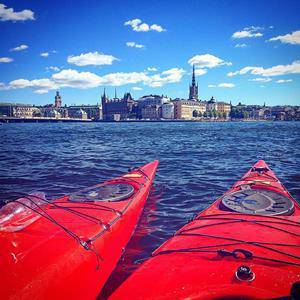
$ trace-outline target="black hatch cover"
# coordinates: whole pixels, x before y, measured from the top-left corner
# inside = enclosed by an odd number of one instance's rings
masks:
[[[290,199],[286,197],[281,194],[271,191],[262,189],[245,189],[226,195],[221,199],[221,208],[228,210],[246,214],[269,215],[289,215],[293,213],[294,209],[294,203]]]
[[[70,201],[79,202],[89,202],[110,201],[119,201],[124,200],[130,197],[134,192],[134,188],[132,185],[124,183],[110,183],[112,184],[107,184],[95,187],[91,187],[72,194],[70,196]]]

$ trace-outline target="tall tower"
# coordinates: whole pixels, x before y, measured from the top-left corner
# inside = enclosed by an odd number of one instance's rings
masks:
[[[105,88],[102,96],[101,96],[102,112],[103,120],[106,120],[107,116],[107,108],[108,96],[107,98]]]
[[[57,108],[60,108],[62,104],[61,96],[59,95],[59,91],[56,92],[55,101],[55,105],[53,105]]]
[[[195,77],[195,67],[193,64],[192,84],[189,87],[189,100],[199,101],[198,100],[198,84],[196,84]]]

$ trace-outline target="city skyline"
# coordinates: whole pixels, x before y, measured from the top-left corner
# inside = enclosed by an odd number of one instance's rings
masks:
[[[261,2],[212,1],[208,3],[203,1],[169,2],[156,2],[150,7],[144,2],[135,3],[127,1],[109,3],[90,1],[87,6],[84,2],[78,2],[70,7],[65,3],[55,1],[48,3],[6,1],[0,5],[0,28],[4,42],[0,46],[0,102],[19,102],[45,105],[51,100],[56,90],[60,90],[67,104],[90,104],[99,102],[104,87],[111,98],[116,87],[119,95],[130,92],[135,99],[147,94],[163,94],[173,98],[189,98],[188,89],[191,79],[192,67],[195,66],[200,100],[208,100],[212,96],[221,101],[243,102],[247,104],[288,105],[300,105],[300,99],[300,26],[297,15],[300,5],[297,1],[269,1]]]

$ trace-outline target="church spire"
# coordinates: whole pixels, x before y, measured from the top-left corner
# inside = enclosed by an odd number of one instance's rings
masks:
[[[196,85],[195,84],[195,65],[193,65],[193,69],[192,82],[192,86]]]
[[[198,82],[196,85],[195,74],[195,65],[193,65],[192,82],[189,88],[189,99],[195,101],[199,100],[198,99]]]
[[[107,103],[105,102],[109,99],[108,98],[106,94],[106,90],[104,87],[103,95],[101,96],[101,100],[102,104],[105,103]]]

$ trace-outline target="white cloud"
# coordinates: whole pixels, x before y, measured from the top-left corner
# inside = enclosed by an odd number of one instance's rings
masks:
[[[233,72],[229,72],[227,75],[230,77],[238,75],[242,75],[248,73],[252,74],[253,75],[258,75],[267,77],[272,76],[276,76],[288,74],[300,74],[300,61],[295,61],[291,64],[287,65],[280,65],[274,66],[270,68],[256,67],[247,66],[238,71]]]
[[[134,42],[126,42],[126,46],[128,47],[139,48],[145,48],[145,46],[141,44],[138,44]]]
[[[30,86],[30,81],[26,79],[16,79],[18,80],[14,80],[9,83],[9,87],[12,89],[18,89],[25,88]]]
[[[108,74],[101,77],[101,84],[104,85],[119,86],[129,84],[143,83],[144,84],[151,87],[160,87],[166,84],[171,83],[179,82],[184,74],[184,70],[177,68],[173,68],[157,74],[149,75],[145,72],[131,72],[127,73],[121,72]]]
[[[53,51],[49,51],[40,53],[40,56],[44,57],[48,57],[50,54],[51,53],[57,53],[57,51],[55,50],[51,50]]]
[[[30,86],[34,88],[42,89],[47,90],[51,89],[55,89],[57,88],[57,84],[52,80],[47,78],[43,78],[41,79],[35,79],[30,81]]]
[[[39,94],[45,94],[49,92],[49,90],[39,89],[40,90],[35,90],[34,93]]]
[[[231,83],[221,83],[217,85],[213,84],[209,84],[208,87],[211,88],[231,88],[235,87],[235,84]]]
[[[249,26],[251,27],[247,27],[240,31],[235,32],[232,34],[232,38],[234,39],[247,38],[254,38],[263,36],[264,35],[260,32],[258,31],[262,31],[264,28],[256,26]]]
[[[11,81],[6,87],[6,89],[20,89],[30,87],[35,89],[34,93],[42,94],[46,93],[50,90],[55,89],[62,87],[71,87],[83,89],[88,88],[95,87],[99,86],[101,82],[101,78],[95,74],[88,72],[77,72],[79,71],[68,69],[70,70],[64,70],[59,73],[54,74],[49,78],[36,79],[32,80],[23,79],[19,79]]]
[[[55,66],[49,66],[51,67],[46,67],[47,72],[49,70],[57,72],[60,71],[60,68],[59,68]]]
[[[148,67],[147,70],[151,72],[153,71],[157,71],[157,68],[155,67]]]
[[[39,54],[41,55],[40,56],[44,57],[48,57],[49,56],[49,52],[43,52]]]
[[[276,83],[280,83],[278,84],[290,82],[294,81],[291,79],[279,79],[281,80],[277,80]]]
[[[21,45],[14,48],[10,49],[11,52],[16,51],[20,51],[24,50],[28,48],[28,46],[24,44]]]
[[[101,77],[93,73],[89,72],[78,72],[77,70],[67,69],[68,70],[63,70],[60,72],[52,75],[52,79],[58,86],[63,87],[72,87],[82,89],[93,88],[98,86],[102,83],[101,81]]]
[[[245,27],[244,30],[253,31],[260,31],[264,30],[264,27],[258,26],[248,26],[250,27]]]
[[[35,80],[20,79],[14,80],[10,82],[7,88],[10,89],[20,89],[29,87],[46,90],[53,89],[57,88],[57,85],[51,80],[47,78],[42,78],[44,79],[33,79]]]
[[[8,57],[0,57],[0,63],[9,63],[13,61],[13,59]]]
[[[146,23],[143,23],[142,20],[138,19],[132,19],[134,20],[129,20],[124,23],[125,26],[131,26],[134,31],[139,32],[155,31],[160,32],[167,31],[161,26],[156,24],[150,25]]]
[[[253,79],[249,79],[249,81],[260,82],[269,82],[273,80],[270,78],[255,78]]]
[[[132,87],[132,90],[135,90],[137,91],[144,90],[140,87]]]
[[[280,41],[282,43],[292,44],[296,45],[300,45],[300,30],[296,31],[295,31],[289,34],[284,35],[280,35],[276,37],[271,38],[267,41]]]
[[[212,68],[217,67],[223,65],[232,65],[232,63],[231,62],[227,62],[213,55],[209,54],[206,54],[202,55],[196,55],[189,59],[188,62],[190,65],[194,65],[198,68],[202,69],[203,68]]]
[[[83,53],[77,56],[72,56],[72,55],[67,58],[68,63],[73,64],[78,66],[97,65],[110,65],[116,60],[120,60],[115,57],[111,55],[106,55],[101,53],[95,52]]]
[[[207,69],[195,69],[195,75],[199,76],[203,75],[207,73]]]
[[[247,46],[247,44],[243,43],[241,44],[237,44],[236,43],[235,48],[246,48]]]
[[[235,87],[235,84],[231,83],[222,83],[218,84],[218,87],[221,88],[231,88]]]
[[[163,28],[162,27],[162,26],[155,24],[154,24],[150,26],[150,29],[154,31],[160,32],[167,31]]]
[[[2,4],[0,4],[0,21],[11,21],[15,22],[18,21],[35,20],[34,16],[34,12],[30,10],[26,9],[22,11],[18,12],[15,12],[13,8],[7,8],[6,5]]]
[[[248,73],[248,72],[253,70],[257,68],[255,67],[246,67],[242,68],[240,71],[230,72],[228,73],[227,76],[232,77],[236,75],[242,75]]]
[[[159,74],[156,74],[148,77],[144,82],[144,84],[148,85],[151,87],[160,87],[166,84],[170,83],[174,83],[178,82],[182,79],[183,75],[186,72],[182,69],[178,68],[173,68],[168,70],[167,70]]]
[[[1,86],[1,89],[20,89],[29,87],[33,88],[35,93],[42,94],[50,90],[66,87],[85,89],[97,87],[105,85],[112,86],[117,86],[140,83],[152,87],[160,87],[166,84],[179,82],[181,79],[185,71],[183,69],[173,68],[150,76],[145,72],[124,72],[110,73],[102,76],[89,72],[79,72],[76,70],[71,69],[63,70],[58,73],[53,74],[50,78],[46,78],[30,80],[26,79],[19,79],[11,81],[8,85]],[[139,86],[132,89],[138,90]]]
[[[113,73],[107,74],[101,77],[101,83],[102,85],[119,86],[129,84],[135,84],[141,82],[145,82],[148,78],[148,76],[143,72],[131,72],[127,73],[123,72],[116,72],[118,73]]]
[[[243,31],[236,32],[231,36],[235,39],[245,38],[260,37],[264,35],[261,33],[252,33],[248,31],[243,30]]]

